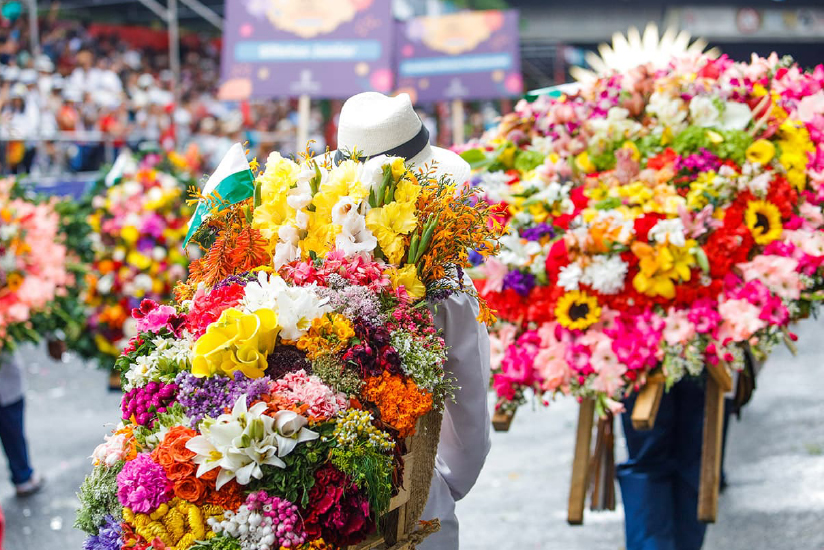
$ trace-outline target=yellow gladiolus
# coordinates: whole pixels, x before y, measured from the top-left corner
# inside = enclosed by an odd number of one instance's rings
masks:
[[[399,264],[405,251],[405,244],[402,236],[414,231],[418,222],[415,212],[415,203],[404,203],[392,202],[380,208],[374,208],[367,213],[366,220],[366,226],[376,237],[383,252],[390,263]]]
[[[396,188],[394,196],[394,201],[401,202],[411,203],[416,201],[421,192],[421,186],[407,178],[405,178],[399,182]]]
[[[411,298],[418,299],[424,297],[426,293],[426,288],[418,276],[416,265],[407,265],[400,269],[391,268],[386,272],[394,288],[404,287]]]
[[[205,377],[217,374],[231,375],[238,370],[250,378],[258,378],[263,376],[266,368],[268,355],[274,348],[278,332],[277,315],[270,309],[260,309],[252,314],[247,314],[235,308],[229,308],[223,312],[217,322],[209,326],[205,334],[198,339],[193,350],[192,374],[198,377]]]

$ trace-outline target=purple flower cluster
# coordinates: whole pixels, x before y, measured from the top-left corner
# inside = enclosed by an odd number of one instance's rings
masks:
[[[137,423],[144,426],[153,425],[156,414],[164,413],[175,400],[176,394],[178,388],[176,384],[164,384],[156,382],[150,382],[146,386],[130,390],[122,399],[121,403],[122,419],[127,420],[134,417]]]
[[[173,495],[173,485],[168,479],[162,466],[153,461],[149,454],[142,453],[132,460],[127,462],[117,477],[118,491],[118,500],[124,507],[128,507],[135,512],[144,513],[150,513],[156,509],[162,504],[169,501]]]
[[[512,270],[505,275],[502,283],[502,287],[504,290],[510,288],[516,291],[519,295],[524,297],[528,296],[530,292],[535,285],[535,276],[529,272],[525,273],[518,270]]]
[[[393,374],[402,374],[401,357],[395,348],[391,346],[391,336],[389,331],[384,325],[375,323],[367,319],[362,318],[355,321],[354,328],[357,338],[362,342],[349,348],[343,355],[343,361],[357,366],[364,378],[368,376],[379,376],[385,370]]]
[[[198,378],[187,372],[181,372],[176,379],[179,389],[177,400],[184,409],[187,416],[191,419],[193,429],[206,415],[215,418],[224,412],[227,407],[231,407],[241,395],[246,395],[249,406],[263,394],[267,393],[271,386],[271,379],[267,377],[255,379],[249,379],[239,371],[234,373],[234,379],[220,376],[216,376],[205,378]]]
[[[676,157],[675,168],[678,172],[685,171],[692,173],[715,171],[721,166],[721,162],[719,158],[709,150],[702,148],[699,153],[694,154],[684,157]]]
[[[231,275],[225,279],[219,282],[214,286],[213,290],[237,284],[241,286],[245,286],[250,282],[257,280],[259,274],[251,272],[241,273],[242,274]]]
[[[123,530],[113,516],[107,515],[104,519],[104,524],[100,526],[98,534],[90,536],[84,543],[83,550],[121,550],[121,542],[120,538]]]
[[[545,236],[553,236],[554,232],[551,225],[546,223],[540,223],[540,224],[522,229],[520,233],[521,237],[529,241],[539,241]]]
[[[336,311],[351,319],[362,318],[366,318],[372,320],[379,320],[380,314],[380,305],[376,294],[366,287],[362,286],[346,286],[339,289],[320,287],[316,290],[319,297],[329,299],[329,305]]]
[[[278,345],[267,358],[267,367],[264,373],[272,380],[278,380],[288,373],[304,370],[311,375],[312,370],[312,363],[306,358],[306,354],[295,346],[289,345]]]

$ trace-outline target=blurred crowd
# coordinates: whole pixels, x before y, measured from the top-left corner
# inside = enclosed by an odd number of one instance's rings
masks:
[[[218,41],[191,34],[182,39],[180,84],[175,91],[166,44],[137,47],[124,39],[116,30],[100,31],[100,26],[59,18],[57,4],[39,19],[40,53],[33,56],[26,17],[4,18],[0,29],[0,172],[41,176],[92,171],[113,160],[121,147],[138,148],[142,142],[158,143],[168,149],[197,151],[200,171],[211,171],[234,141],[248,142],[254,155],[276,150],[286,155],[296,152],[298,113],[296,100],[276,99],[263,102],[231,103],[217,100],[220,54]],[[334,147],[339,102],[312,102],[308,136],[316,153]],[[468,114],[467,138],[478,135],[493,122],[496,112],[488,105]],[[437,121],[450,119],[435,108],[430,114],[420,111],[434,141],[444,142],[444,127],[440,135]],[[160,32],[146,28],[146,34]]]

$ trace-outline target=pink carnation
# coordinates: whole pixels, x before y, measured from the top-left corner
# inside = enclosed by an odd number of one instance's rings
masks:
[[[140,454],[134,460],[127,462],[123,469],[117,476],[119,502],[124,506],[140,513],[149,513],[156,509],[162,504],[169,501],[173,495],[173,485],[168,479],[162,466],[154,462],[148,454]]]
[[[302,369],[285,375],[273,384],[272,392],[285,398],[294,404],[305,404],[309,406],[308,415],[316,417],[328,418],[347,408],[347,397],[342,393],[337,393],[323,383],[317,376],[309,375]]]

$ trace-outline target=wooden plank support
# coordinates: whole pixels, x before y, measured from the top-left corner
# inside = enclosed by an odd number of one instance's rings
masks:
[[[653,429],[661,401],[663,396],[665,381],[664,376],[653,376],[648,379],[646,384],[641,389],[636,399],[631,417],[632,425],[635,430],[644,431]]]
[[[724,412],[724,396],[727,390],[719,382],[725,383],[725,377],[712,375],[707,377],[704,423],[697,517],[701,522],[714,523],[717,517],[721,463],[722,443]],[[708,367],[711,374],[715,370],[726,373],[732,384],[725,364],[718,367]]]
[[[492,417],[492,421],[493,429],[497,432],[505,432],[509,431],[510,426],[514,418],[515,412],[516,411],[496,410]]]
[[[595,401],[591,399],[584,399],[580,405],[575,447],[568,505],[568,524],[573,525],[579,525],[583,523],[583,516],[588,485],[590,453],[595,406]]]

